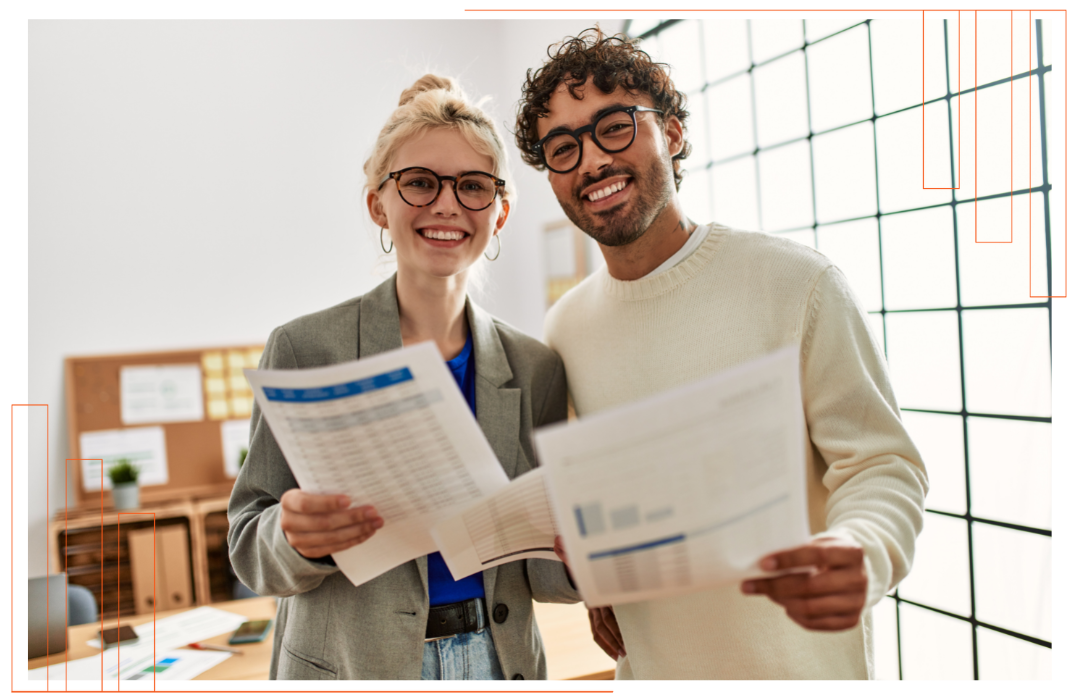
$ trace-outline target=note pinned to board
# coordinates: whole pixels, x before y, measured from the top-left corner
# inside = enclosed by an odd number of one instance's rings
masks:
[[[248,450],[249,438],[250,420],[230,420],[221,422],[221,435],[225,474],[230,477],[238,476],[240,468],[240,457],[244,450]]]
[[[196,364],[184,365],[174,365],[124,366],[120,368],[121,420],[126,425],[153,423],[200,421],[204,419],[201,367]]]
[[[169,483],[164,429],[159,426],[140,428],[84,432],[79,435],[83,488],[87,493],[102,489],[111,490],[111,483],[107,475],[109,468],[122,459],[128,459],[139,468],[138,483],[142,486]],[[106,472],[103,478],[101,469],[102,463]]]
[[[801,400],[798,350],[794,345],[693,384],[573,422],[539,430],[535,437],[539,455],[548,473],[556,521],[568,554],[577,587],[588,606],[620,604],[685,593],[766,574],[756,564],[766,554],[802,544],[809,538],[806,498],[805,423]]]
[[[429,530],[437,523],[509,483],[507,477],[434,343],[426,342],[351,362],[305,370],[246,370],[257,401],[301,489],[315,493],[348,495],[355,506],[373,504],[386,524],[369,539],[332,557],[352,583],[357,586],[399,565],[437,550]]]

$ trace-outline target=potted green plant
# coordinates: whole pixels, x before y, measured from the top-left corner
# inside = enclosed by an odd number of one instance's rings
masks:
[[[140,498],[138,480],[139,468],[127,458],[121,458],[109,468],[108,475],[112,485],[112,492],[114,508],[118,511],[133,511],[138,509],[140,505]]]

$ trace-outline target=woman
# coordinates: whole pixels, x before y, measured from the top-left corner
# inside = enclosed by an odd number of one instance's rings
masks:
[[[530,438],[533,427],[565,419],[567,405],[564,370],[558,356],[537,341],[487,315],[466,296],[470,268],[488,248],[501,249],[497,238],[509,215],[511,199],[505,146],[489,116],[468,101],[454,80],[428,75],[404,92],[365,165],[368,211],[382,231],[382,248],[397,251],[397,274],[365,295],[283,325],[272,332],[260,363],[263,368],[300,368],[340,363],[424,341],[436,342],[510,479],[536,466]],[[378,536],[382,521],[371,503],[349,507],[347,496],[310,494],[300,490],[257,406],[252,418],[251,449],[229,500],[229,556],[240,579],[259,594],[279,596],[270,678],[287,679],[545,679],[547,668],[530,601],[573,602],[579,600],[561,562],[533,559],[501,565],[455,583],[438,552],[399,566],[357,588],[337,569],[331,555]]]

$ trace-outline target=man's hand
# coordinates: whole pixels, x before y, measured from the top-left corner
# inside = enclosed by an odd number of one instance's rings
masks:
[[[366,541],[385,523],[373,506],[362,506],[349,509],[350,499],[344,495],[319,495],[306,493],[298,489],[292,489],[282,494],[280,523],[288,542],[303,556],[315,559],[341,551]]]
[[[817,569],[812,573],[791,573],[772,578],[745,580],[742,585],[742,592],[749,594],[763,594],[784,607],[789,617],[804,628],[812,630],[847,630],[858,624],[867,596],[868,579],[863,562],[863,548],[857,544],[836,538],[823,538],[803,546],[773,554],[760,561],[761,568],[769,572],[811,566]]]
[[[626,654],[620,630],[612,608],[606,606],[597,608],[588,608],[589,618],[594,640],[606,654],[616,661]],[[561,536],[556,536],[554,546],[555,552],[563,562],[568,575],[573,583],[573,577],[568,561],[568,556],[565,550]]]

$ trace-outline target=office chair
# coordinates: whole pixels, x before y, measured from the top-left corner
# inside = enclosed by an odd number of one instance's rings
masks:
[[[74,584],[68,584],[68,625],[72,626],[90,623],[98,621],[98,610],[95,598],[88,588]]]

